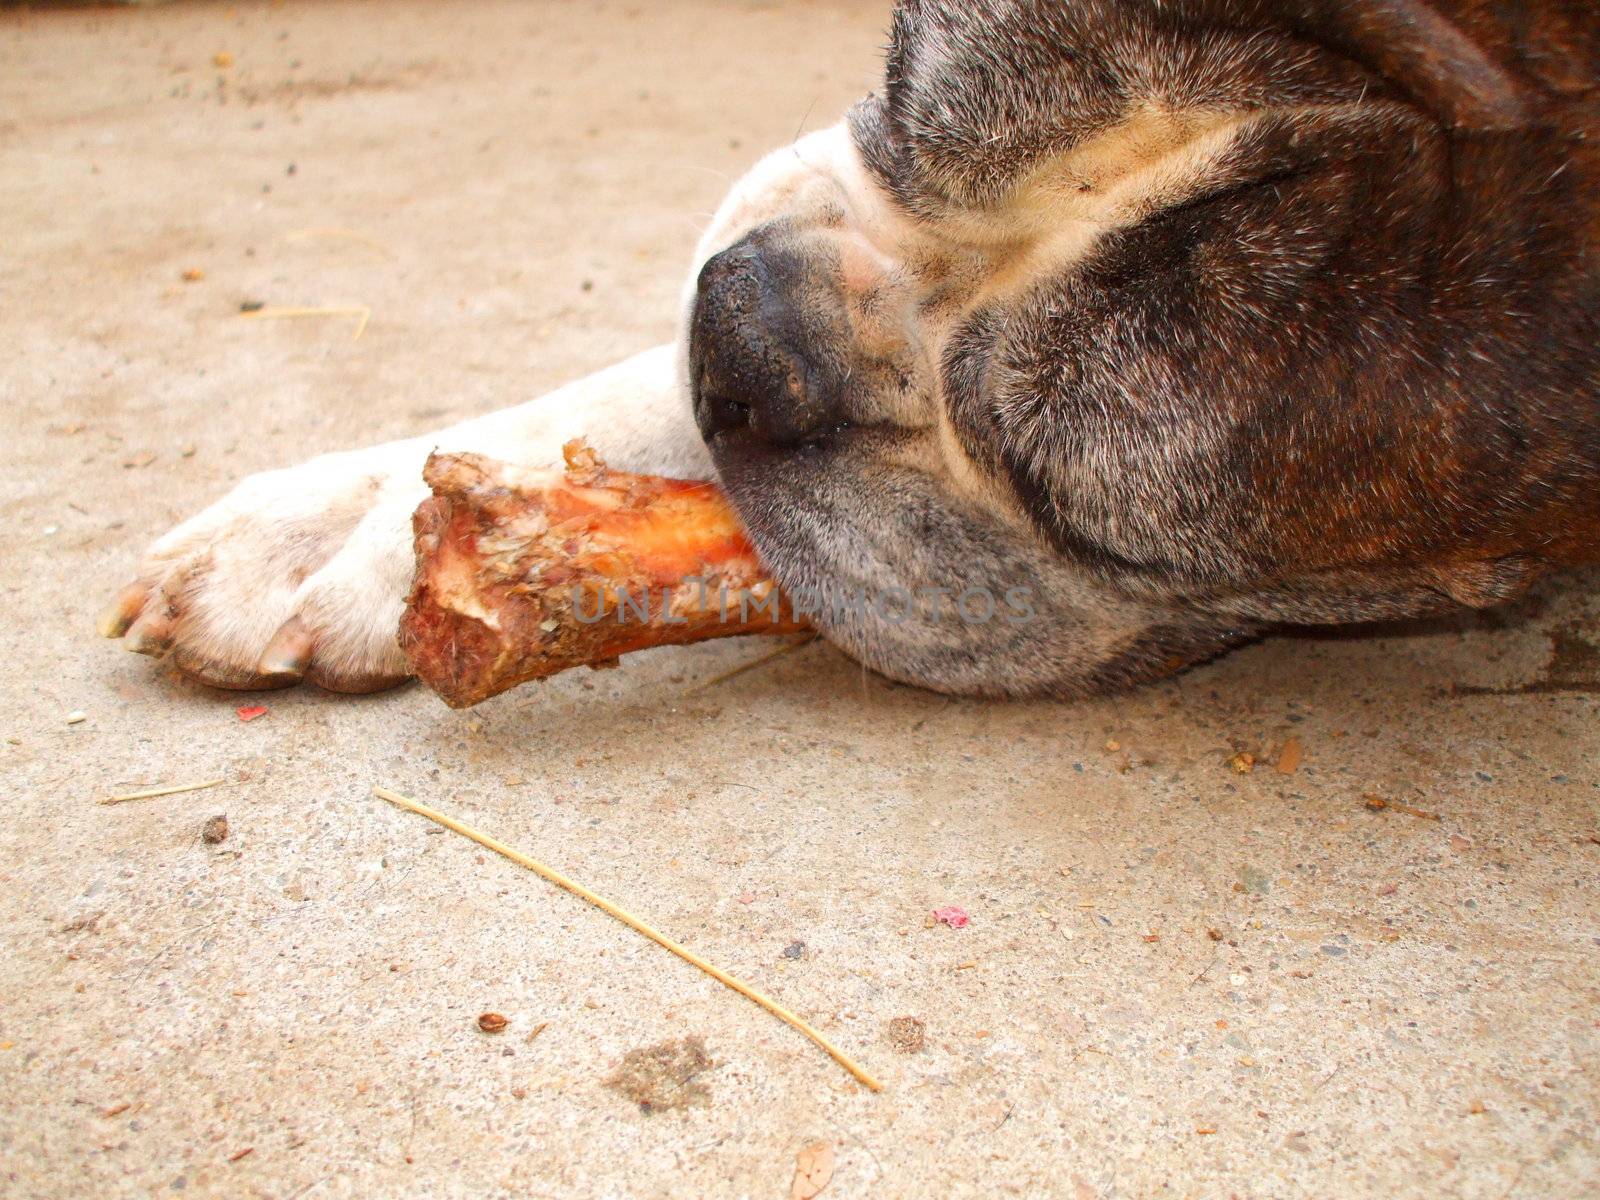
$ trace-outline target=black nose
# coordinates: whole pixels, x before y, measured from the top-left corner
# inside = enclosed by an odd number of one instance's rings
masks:
[[[690,328],[690,368],[696,418],[704,439],[745,433],[773,446],[792,446],[814,441],[840,424],[838,379],[816,348],[808,355],[805,346],[817,346],[820,333],[804,310],[805,272],[795,257],[749,238],[710,258],[700,272]]]

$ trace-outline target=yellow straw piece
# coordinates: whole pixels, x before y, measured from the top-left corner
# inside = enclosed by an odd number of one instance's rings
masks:
[[[375,795],[397,806],[427,818],[499,854],[601,909],[628,926],[752,1001],[797,1030],[826,1052],[855,1078],[873,1092],[882,1091],[882,1085],[823,1035],[794,1013],[762,993],[714,966],[613,903],[581,886],[555,870],[452,818],[384,787],[374,787]]]
[[[351,340],[358,340],[370,321],[371,307],[364,305],[349,305],[345,306],[299,307],[265,307],[239,314],[242,319],[262,320],[267,319],[289,319],[332,316],[342,316],[358,318]]]
[[[222,778],[209,781],[155,788],[110,796],[97,802],[102,805],[112,805],[126,802],[160,797],[208,789],[223,785],[228,781]]]

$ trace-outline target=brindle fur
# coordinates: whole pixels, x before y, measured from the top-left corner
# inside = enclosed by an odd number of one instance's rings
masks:
[[[763,550],[791,586],[1031,585],[1047,598],[1027,629],[971,629],[924,615],[902,626],[842,618],[828,632],[886,673],[957,691],[1074,693],[1151,678],[1215,652],[1269,623],[1357,621],[1503,602],[1548,568],[1600,559],[1600,295],[1593,255],[1600,218],[1600,13],[1589,2],[1134,0],[905,2],[895,12],[884,89],[851,113],[851,137],[871,177],[926,236],[922,254],[901,270],[924,316],[947,324],[924,344],[862,348],[879,293],[839,296],[837,257],[812,238],[840,218],[785,215],[752,232],[811,265],[794,273],[809,317],[809,350],[851,386],[834,404],[858,429],[786,452],[713,437],[713,455]],[[1081,253],[1003,284],[1007,236],[1027,220],[1074,220],[1078,202],[1097,222]],[[1191,146],[1194,152],[1125,204],[1095,209],[1131,172]],[[930,448],[940,427],[998,499],[987,504],[951,481],[950,457]],[[702,381],[716,347],[691,346],[691,381]],[[1018,528],[995,515],[1010,506],[1026,516]]]

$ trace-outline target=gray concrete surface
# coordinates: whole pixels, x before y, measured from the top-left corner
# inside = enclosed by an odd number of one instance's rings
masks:
[[[148,540],[249,472],[511,403],[668,336],[681,263],[726,180],[762,149],[833,118],[872,77],[881,4],[426,3],[403,1],[0,13],[0,373],[5,427],[0,872],[0,1194],[38,1196],[787,1196],[800,1148],[830,1142],[837,1168],[825,1196],[1579,1196],[1599,1189],[1600,894],[1594,578],[1556,581],[1510,613],[1353,637],[1276,639],[1138,695],[1074,705],[961,703],[886,684],[820,644],[699,691],[695,687],[766,648],[737,643],[658,653],[452,714],[420,689],[361,700],[280,692],[246,725],[235,697],[190,685],[91,635],[92,617]],[[379,781],[438,804],[610,894],[803,1012],[886,1080],[871,1096],[790,1030],[578,901],[369,795]],[[648,1114],[609,1082],[636,1050],[687,1037],[704,1039],[699,1104]],[[243,322],[245,302],[371,305],[364,337],[339,320]],[[120,789],[222,776],[227,788],[105,808],[95,801]],[[922,1052],[896,1050],[888,1022],[909,1015],[926,1024]],[[1276,748],[1292,735],[1305,755],[1294,774],[1275,771]],[[970,911],[967,928],[925,927],[944,903]],[[198,834],[220,812],[232,833],[216,847]],[[1366,808],[1369,792],[1437,816]],[[511,1018],[502,1035],[477,1031],[485,1009]],[[1261,755],[1252,774],[1229,767],[1237,749]]]

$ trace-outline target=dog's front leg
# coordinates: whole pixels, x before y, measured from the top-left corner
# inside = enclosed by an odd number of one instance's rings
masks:
[[[335,691],[364,692],[392,685],[408,675],[395,636],[412,573],[411,514],[426,494],[421,468],[432,449],[468,450],[523,463],[558,463],[564,441],[586,438],[605,460],[625,469],[706,478],[712,471],[682,387],[676,348],[664,345],[518,407],[479,418],[427,436],[322,456],[301,465],[250,476],[228,495],[157,541],[145,556],[136,580],[123,591],[102,620],[102,632],[145,654],[171,655],[184,672],[216,686],[239,688],[284,686],[306,679]]]

